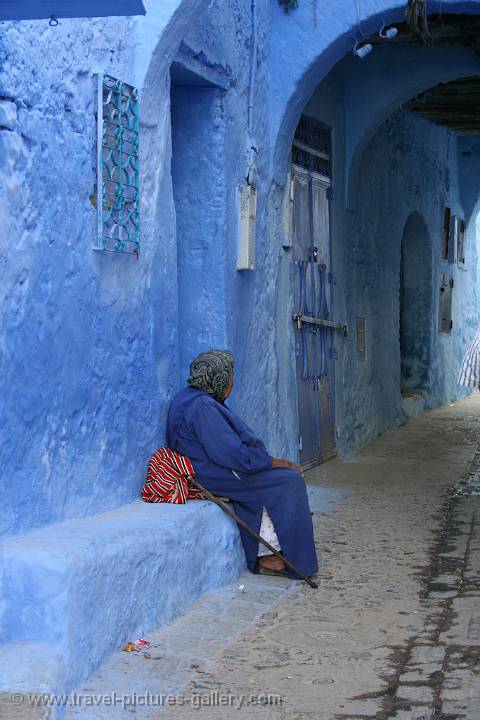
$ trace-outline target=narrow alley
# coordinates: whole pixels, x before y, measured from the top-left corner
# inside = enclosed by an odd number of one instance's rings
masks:
[[[203,720],[479,720],[480,716],[480,447],[480,0],[131,0],[7,0],[0,8],[0,720]]]
[[[319,720],[376,718],[380,720],[446,720],[452,718],[478,719],[480,711],[479,654],[480,533],[479,498],[480,456],[477,452],[480,417],[480,395],[431,411],[383,435],[346,461],[335,460],[309,472],[308,483],[331,491],[338,499],[324,514],[315,513],[316,540],[320,559],[319,590],[313,590],[301,583],[275,578],[259,578],[246,573],[232,585],[205,594],[190,611],[152,635],[152,647],[147,656],[118,652],[77,694],[78,707],[69,707],[66,718],[181,718]],[[87,698],[109,697],[114,691],[117,707],[92,707]]]

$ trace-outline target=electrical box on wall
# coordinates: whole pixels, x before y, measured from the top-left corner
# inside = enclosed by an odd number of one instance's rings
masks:
[[[256,202],[257,192],[255,187],[250,185],[246,185],[239,188],[237,197],[238,233],[237,270],[253,270],[255,266],[256,234]]]

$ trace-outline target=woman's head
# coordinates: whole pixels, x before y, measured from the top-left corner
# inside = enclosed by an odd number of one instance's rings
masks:
[[[234,359],[232,353],[227,350],[211,350],[198,356],[190,365],[190,375],[187,382],[190,387],[207,392],[212,395],[221,402],[225,400],[229,393],[233,384],[233,377]]]

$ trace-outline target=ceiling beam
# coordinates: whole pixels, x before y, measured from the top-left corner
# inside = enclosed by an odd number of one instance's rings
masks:
[[[480,133],[480,77],[475,77],[460,78],[454,81],[437,85],[416,96],[404,104],[403,108],[424,118],[436,124],[441,125],[457,132],[476,134]]]

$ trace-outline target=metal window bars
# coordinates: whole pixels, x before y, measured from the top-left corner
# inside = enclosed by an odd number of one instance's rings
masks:
[[[329,128],[315,119],[302,115],[297,127],[292,147],[292,163],[307,170],[312,171],[331,179],[331,132]]]
[[[134,255],[138,258],[140,250],[140,193],[139,138],[139,111],[138,92],[136,88],[107,74],[99,73],[97,77],[98,98],[97,113],[97,217],[96,250]]]

